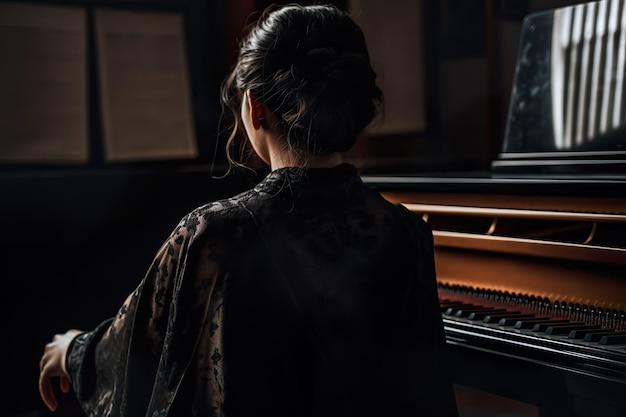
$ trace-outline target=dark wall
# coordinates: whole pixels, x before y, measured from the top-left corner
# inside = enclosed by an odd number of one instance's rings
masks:
[[[9,176],[0,180],[0,228],[3,232],[0,241],[0,263],[3,267],[3,339],[8,347],[3,368],[8,384],[0,414],[5,416],[44,411],[37,389],[38,365],[44,346],[54,334],[71,328],[90,329],[107,317],[114,315],[126,296],[142,279],[157,251],[181,218],[193,208],[219,198],[230,196],[254,183],[258,179],[241,175],[231,175],[222,179],[212,178],[207,169],[187,172],[96,172],[85,174],[65,173]]]

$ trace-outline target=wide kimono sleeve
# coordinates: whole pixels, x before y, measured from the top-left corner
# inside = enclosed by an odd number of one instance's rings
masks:
[[[127,298],[115,316],[103,322],[93,330],[81,334],[74,339],[66,356],[66,366],[76,397],[87,416],[167,416],[194,355],[203,328],[213,328],[207,344],[215,353],[211,368],[207,373],[211,407],[220,411],[223,400],[223,374],[220,361],[221,343],[221,331],[213,331],[220,328],[221,314],[220,291],[215,289],[224,278],[225,273],[218,257],[212,256],[209,251],[216,249],[202,240],[207,223],[201,214],[192,212],[181,221],[160,249],[144,278],[137,287]]]

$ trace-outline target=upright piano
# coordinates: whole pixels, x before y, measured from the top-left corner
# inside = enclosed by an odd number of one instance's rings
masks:
[[[433,230],[440,302],[450,355],[449,363],[456,384],[534,405],[540,416],[626,416],[626,102],[624,81],[626,65],[626,0],[605,0],[530,14],[524,19],[503,147],[487,176],[365,175],[364,181],[378,188],[386,198],[422,215]]]

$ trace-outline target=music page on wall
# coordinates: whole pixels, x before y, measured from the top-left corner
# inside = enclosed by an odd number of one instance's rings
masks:
[[[364,31],[373,65],[380,77],[379,82],[385,98],[385,118],[383,126],[377,126],[373,133],[384,134],[412,133],[424,130],[426,126],[424,70],[420,2],[405,0],[398,1],[391,8],[388,3],[375,0],[350,0],[349,7],[355,18]]]
[[[33,4],[0,3],[0,162],[13,163],[85,163],[88,159],[88,146],[86,74],[86,14],[83,8],[60,6],[45,6]]]
[[[174,12],[156,12],[97,9],[95,13],[104,143],[104,152],[106,161],[125,161],[190,158],[198,156],[193,126],[182,15]]]

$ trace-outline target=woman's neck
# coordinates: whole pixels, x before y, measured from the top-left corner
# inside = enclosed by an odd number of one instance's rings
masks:
[[[326,155],[309,155],[302,157],[297,157],[284,153],[270,153],[270,162],[271,170],[287,167],[298,167],[321,168],[326,168],[335,166],[341,164],[343,160],[341,153],[334,153]]]
[[[336,152],[322,155],[312,153],[298,152],[288,147],[282,133],[276,128],[262,128],[255,131],[256,135],[254,136],[253,147],[262,160],[270,166],[272,170],[287,167],[304,167],[319,168],[332,167],[343,163],[343,157],[342,153]]]

